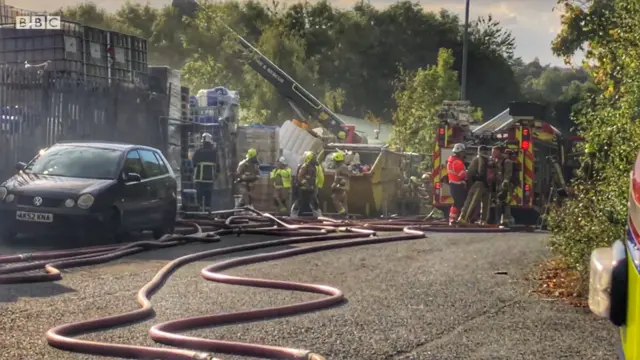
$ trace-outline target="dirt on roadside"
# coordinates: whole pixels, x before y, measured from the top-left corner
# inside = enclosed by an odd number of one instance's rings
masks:
[[[577,271],[570,269],[562,259],[556,258],[552,258],[536,266],[534,270],[533,280],[535,281],[535,287],[533,292],[544,298],[555,299],[563,301],[573,306],[581,308],[588,308],[588,303],[587,299],[588,291],[588,283]]]

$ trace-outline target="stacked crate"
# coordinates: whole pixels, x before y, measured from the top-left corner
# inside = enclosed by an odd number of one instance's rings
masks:
[[[107,49],[109,63],[111,70],[111,78],[121,82],[129,82],[141,86],[148,85],[147,41],[145,39],[112,31],[108,31],[105,35],[103,46]]]
[[[274,212],[278,210],[273,201],[274,192],[272,183],[269,178],[270,173],[274,168],[274,166],[268,165],[260,165],[260,179],[254,183],[254,187],[252,193],[252,201],[255,208],[261,211],[270,212]]]
[[[279,127],[255,125],[249,126],[239,126],[237,132],[237,153],[239,157],[244,157],[249,149],[253,148],[257,150],[260,164],[267,165],[275,165],[275,164],[280,156],[279,135]]]
[[[0,31],[0,63],[18,67],[25,67],[26,64],[35,65],[47,64],[45,70],[57,72],[68,72],[76,74],[82,74],[84,67],[83,27],[78,24],[65,22],[61,24],[61,30],[47,30],[15,29],[14,24],[3,25]]]
[[[6,3],[0,0],[0,24],[6,24],[15,22],[17,16],[29,16],[43,14],[39,13],[33,11],[17,8],[13,6],[4,4]]]
[[[148,77],[149,91],[169,96],[169,109],[168,113],[170,119],[180,119],[181,115],[181,74],[179,70],[174,70],[167,66],[148,66]]]
[[[53,30],[15,29],[15,16],[11,15],[12,23],[4,24],[0,30],[0,63],[10,66],[25,67],[25,62],[32,65],[38,65],[47,62],[46,71],[76,77],[90,83],[108,84],[114,82],[122,83],[137,87],[148,87],[147,40],[133,36],[91,27],[68,21],[61,21],[61,29]]]

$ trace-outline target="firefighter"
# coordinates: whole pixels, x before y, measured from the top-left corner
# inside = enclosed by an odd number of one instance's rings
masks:
[[[344,143],[346,138],[346,133],[344,131],[340,131],[337,136],[338,142],[340,143]]]
[[[289,200],[291,192],[292,170],[287,166],[285,157],[281,157],[278,161],[275,168],[270,174],[270,180],[272,181],[274,188],[274,203],[279,212],[286,212],[289,208]]]
[[[460,215],[460,211],[465,203],[467,195],[467,172],[464,163],[465,145],[461,143],[454,145],[453,154],[448,159],[447,163],[448,181],[454,202],[449,211],[449,224],[452,225],[456,223]]]
[[[346,205],[347,193],[349,189],[349,180],[350,172],[348,167],[345,163],[345,154],[340,151],[333,154],[332,158],[336,165],[334,180],[331,186],[332,194],[331,196],[333,203],[338,215],[346,215],[347,213]]]
[[[252,148],[247,151],[246,158],[238,164],[236,172],[238,177],[236,181],[239,187],[239,191],[242,197],[239,206],[252,206],[252,201],[251,192],[253,188],[253,184],[259,179],[259,162],[257,158],[257,149]]]
[[[192,161],[194,169],[194,179],[198,203],[205,208],[210,208],[211,206],[214,183],[220,171],[220,168],[217,159],[217,151],[213,143],[212,135],[208,133],[203,133],[201,139],[201,147],[196,150],[192,157]]]
[[[496,218],[499,222],[499,225],[505,227],[513,224],[513,219],[511,213],[510,201],[514,188],[513,180],[517,173],[514,174],[514,163],[511,159],[512,154],[511,150],[502,154],[502,148],[498,147],[494,147],[492,150],[492,160],[497,163],[496,196],[497,203],[496,206]]]
[[[432,204],[432,195],[431,191],[433,187],[432,176],[431,172],[424,172],[420,180],[421,184],[420,185],[421,192],[420,193],[421,199],[423,204],[428,205]]]
[[[458,223],[463,224],[467,224],[476,206],[480,206],[480,224],[486,224],[490,214],[490,199],[491,193],[490,191],[495,179],[495,164],[492,162],[487,154],[488,147],[483,145],[478,147],[478,154],[471,162],[467,174],[469,180],[472,184],[469,189],[469,192],[462,209]]]
[[[294,218],[298,217],[301,207],[308,204],[311,209],[313,216],[318,217],[322,216],[317,197],[317,185],[324,182],[324,177],[321,169],[317,163],[316,157],[312,151],[306,151],[303,156],[303,163],[298,168],[296,174],[296,189],[297,194],[296,199],[292,206],[290,216]]]

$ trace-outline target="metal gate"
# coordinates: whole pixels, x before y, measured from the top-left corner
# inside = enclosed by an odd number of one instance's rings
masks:
[[[136,88],[127,84],[85,84],[75,79],[31,69],[0,68],[0,183],[13,174],[15,164],[19,161],[27,162],[41,149],[66,140],[98,140],[139,144],[155,147],[166,153],[167,145],[167,96],[152,93],[145,89]]]

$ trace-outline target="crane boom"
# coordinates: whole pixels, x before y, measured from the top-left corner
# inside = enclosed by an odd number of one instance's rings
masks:
[[[342,131],[351,142],[360,142],[360,137],[353,131],[353,127],[348,127],[337,114],[332,111],[265,56],[245,39],[230,28],[225,25],[232,34],[237,37],[238,42],[247,56],[247,62],[249,66],[266,80],[276,87],[278,93],[286,99],[293,109],[298,115],[302,116],[301,112],[305,112],[309,116],[315,119],[325,128],[336,136]]]

